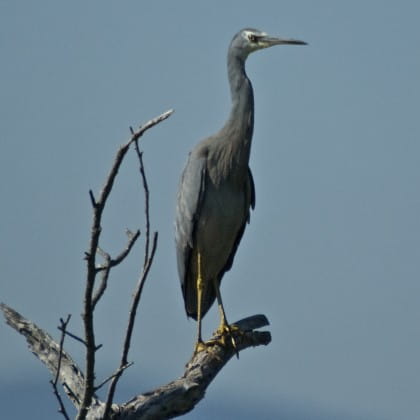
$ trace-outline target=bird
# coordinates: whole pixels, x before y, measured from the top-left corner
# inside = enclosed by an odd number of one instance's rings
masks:
[[[217,298],[220,315],[220,324],[217,331],[222,336],[226,333],[231,333],[233,327],[227,321],[219,287],[223,276],[232,266],[234,257],[246,226],[250,219],[250,212],[255,206],[255,188],[249,162],[254,122],[254,101],[253,88],[245,70],[245,63],[248,56],[255,51],[278,45],[306,45],[305,41],[273,37],[262,31],[251,28],[245,28],[236,33],[230,43],[227,55],[227,68],[231,97],[231,110],[227,121],[219,131],[199,142],[191,151],[181,177],[177,196],[175,222],[175,242],[178,272],[187,316],[196,320],[198,324],[197,332],[196,351],[207,348],[202,339],[201,321]]]

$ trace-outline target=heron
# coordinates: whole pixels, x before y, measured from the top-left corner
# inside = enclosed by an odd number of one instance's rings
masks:
[[[201,321],[217,298],[220,315],[220,324],[217,331],[223,337],[225,333],[231,333],[233,327],[227,321],[219,287],[223,276],[232,266],[233,260],[246,226],[250,219],[250,212],[255,206],[255,188],[249,162],[254,120],[254,99],[252,85],[245,71],[245,63],[248,56],[255,51],[278,45],[307,45],[302,40],[273,37],[257,29],[244,28],[233,37],[228,49],[227,60],[228,77],[231,95],[231,111],[226,123],[217,133],[206,138],[197,144],[190,153],[181,177],[177,198],[175,225],[175,236],[178,270],[187,316],[196,320],[198,324],[196,352],[207,347],[202,339]]]

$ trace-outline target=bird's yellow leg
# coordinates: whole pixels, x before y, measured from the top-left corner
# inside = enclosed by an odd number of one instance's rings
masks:
[[[229,325],[227,321],[225,312],[222,300],[219,286],[218,282],[215,278],[213,281],[217,300],[220,317],[220,322],[219,326],[217,330],[220,334],[222,334],[228,331],[229,331]]]
[[[217,279],[213,279],[213,285],[215,289],[220,315],[220,324],[215,334],[220,336],[217,340],[212,339],[206,342],[202,340],[201,328],[202,318],[202,300],[205,284],[202,274],[201,254],[197,251],[197,278],[196,282],[197,296],[197,321],[198,325],[197,336],[197,341],[195,347],[194,353],[206,350],[210,347],[218,343],[224,346],[226,345],[226,337],[229,336],[232,345],[238,357],[237,345],[231,332],[239,330],[238,326],[230,325],[227,321],[226,316]]]
[[[221,296],[220,289],[220,285],[217,279],[213,279],[213,284],[215,289],[218,305],[220,316],[220,323],[216,333],[221,335],[220,341],[222,345],[225,345],[225,336],[229,334],[231,341],[232,345],[235,351],[238,358],[237,346],[234,338],[232,334],[233,330],[237,331],[240,329],[234,325],[230,325],[227,321],[225,312]]]
[[[201,264],[201,255],[199,251],[197,254],[197,280],[196,284],[197,292],[197,320],[198,326],[197,337],[197,341],[195,347],[195,353],[200,351],[205,350],[206,347],[202,339],[201,331],[202,309],[202,299],[204,287],[204,282],[202,277]]]

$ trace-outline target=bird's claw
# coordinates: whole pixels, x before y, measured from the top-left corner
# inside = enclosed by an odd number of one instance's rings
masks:
[[[195,345],[194,354],[195,355],[200,352],[207,350],[208,346],[208,342],[204,342],[200,340],[201,341],[197,341]]]
[[[213,338],[205,342],[200,340],[196,342],[194,351],[194,355],[200,352],[205,351],[211,350],[214,346],[218,345],[224,347],[232,346],[234,350],[237,357],[239,358],[239,353],[237,344],[234,335],[234,334],[238,335],[244,332],[237,325],[224,323],[220,325],[213,335]]]
[[[239,335],[244,332],[235,324],[221,323],[217,330],[215,331],[214,336],[217,337],[213,340],[217,343],[225,347],[230,344],[234,350],[238,359],[239,357],[239,353],[237,344],[235,339],[234,334]],[[227,339],[228,338],[231,340],[227,341]]]

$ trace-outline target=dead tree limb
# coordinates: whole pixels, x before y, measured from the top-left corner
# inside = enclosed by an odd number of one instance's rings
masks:
[[[143,288],[153,261],[155,253],[157,247],[158,233],[154,232],[152,244],[150,248],[150,215],[149,196],[150,196],[147,179],[145,172],[142,154],[138,145],[138,139],[134,140],[136,153],[138,158],[139,166],[139,170],[142,182],[145,199],[145,214],[146,232],[144,256],[144,260],[142,272],[133,295],[132,303],[130,308],[128,324],[124,340],[123,349],[119,369],[112,379],[108,392],[104,414],[104,418],[108,418],[110,414],[113,400],[117,384],[124,370],[124,366],[128,366],[128,354],[130,347],[132,335],[138,307]],[[132,136],[136,135],[131,128]]]
[[[55,395],[59,405],[59,411],[63,416],[66,420],[70,420],[66,410],[60,393],[57,386],[59,379],[61,368],[61,364],[63,353],[63,348],[66,332],[67,326],[71,318],[70,313],[65,321],[60,317],[60,327],[59,327],[62,332],[60,341],[59,346],[59,354],[57,366],[57,372],[55,376],[54,380],[50,380],[51,385],[52,383],[53,391],[54,395]]]
[[[82,398],[85,380],[82,370],[76,364],[69,354],[62,348],[60,364],[60,346],[50,335],[40,328],[34,323],[26,319],[16,311],[3,303],[0,303],[0,308],[3,312],[7,324],[13,328],[25,337],[29,348],[34,355],[39,358],[41,362],[45,364],[55,378],[58,373],[58,380],[64,385],[64,390],[69,398],[78,409]],[[60,365],[60,371],[56,368]]]
[[[102,230],[101,224],[103,212],[109,196],[112,190],[114,183],[124,158],[133,143],[137,144],[140,137],[149,129],[168,118],[174,112],[170,110],[147,122],[136,131],[131,129],[131,137],[128,142],[121,146],[116,155],[114,162],[103,187],[97,200],[96,200],[92,191],[89,192],[93,209],[93,217],[89,249],[86,253],[87,273],[84,300],[84,308],[82,316],[84,325],[86,347],[85,364],[85,382],[82,402],[77,416],[77,420],[83,420],[86,418],[89,408],[94,397],[95,387],[95,355],[97,348],[95,340],[94,325],[94,310],[100,298],[105,291],[111,266],[112,257],[108,256],[105,260],[104,272],[102,274],[102,281],[98,289],[95,294],[95,286],[98,269],[96,259],[100,249],[99,243]],[[117,380],[121,374],[120,372],[111,382],[110,390],[107,405],[107,412],[111,406]],[[128,252],[119,255],[123,255],[122,261],[127,256],[138,236],[128,244]],[[147,205],[147,217],[148,215],[148,189],[145,187],[145,193]],[[121,363],[120,369],[128,363],[125,359],[125,363]],[[149,228],[149,221],[146,219],[147,232]],[[136,305],[138,305],[139,295]],[[100,253],[105,254],[101,250]],[[147,270],[146,277],[149,270]]]
[[[94,398],[87,413],[87,420],[108,418],[114,420],[125,420],[164,419],[173,418],[191,411],[204,396],[206,390],[217,374],[236,353],[251,347],[270,344],[271,336],[268,331],[255,331],[269,324],[264,315],[256,315],[234,323],[241,329],[232,331],[236,346],[235,350],[228,339],[224,345],[219,342],[220,336],[214,335],[209,341],[210,345],[207,350],[194,354],[186,365],[184,373],[180,378],[147,393],[138,395],[131,400],[121,405],[112,404],[108,417],[104,417],[106,403]],[[34,323],[25,319],[17,312],[4,304],[0,304],[0,308],[3,312],[7,323],[25,337],[31,350],[47,367],[53,375],[57,375],[57,369],[60,345]],[[67,353],[63,350],[59,380],[63,384],[67,394],[78,409],[84,388],[84,377],[80,369]]]

